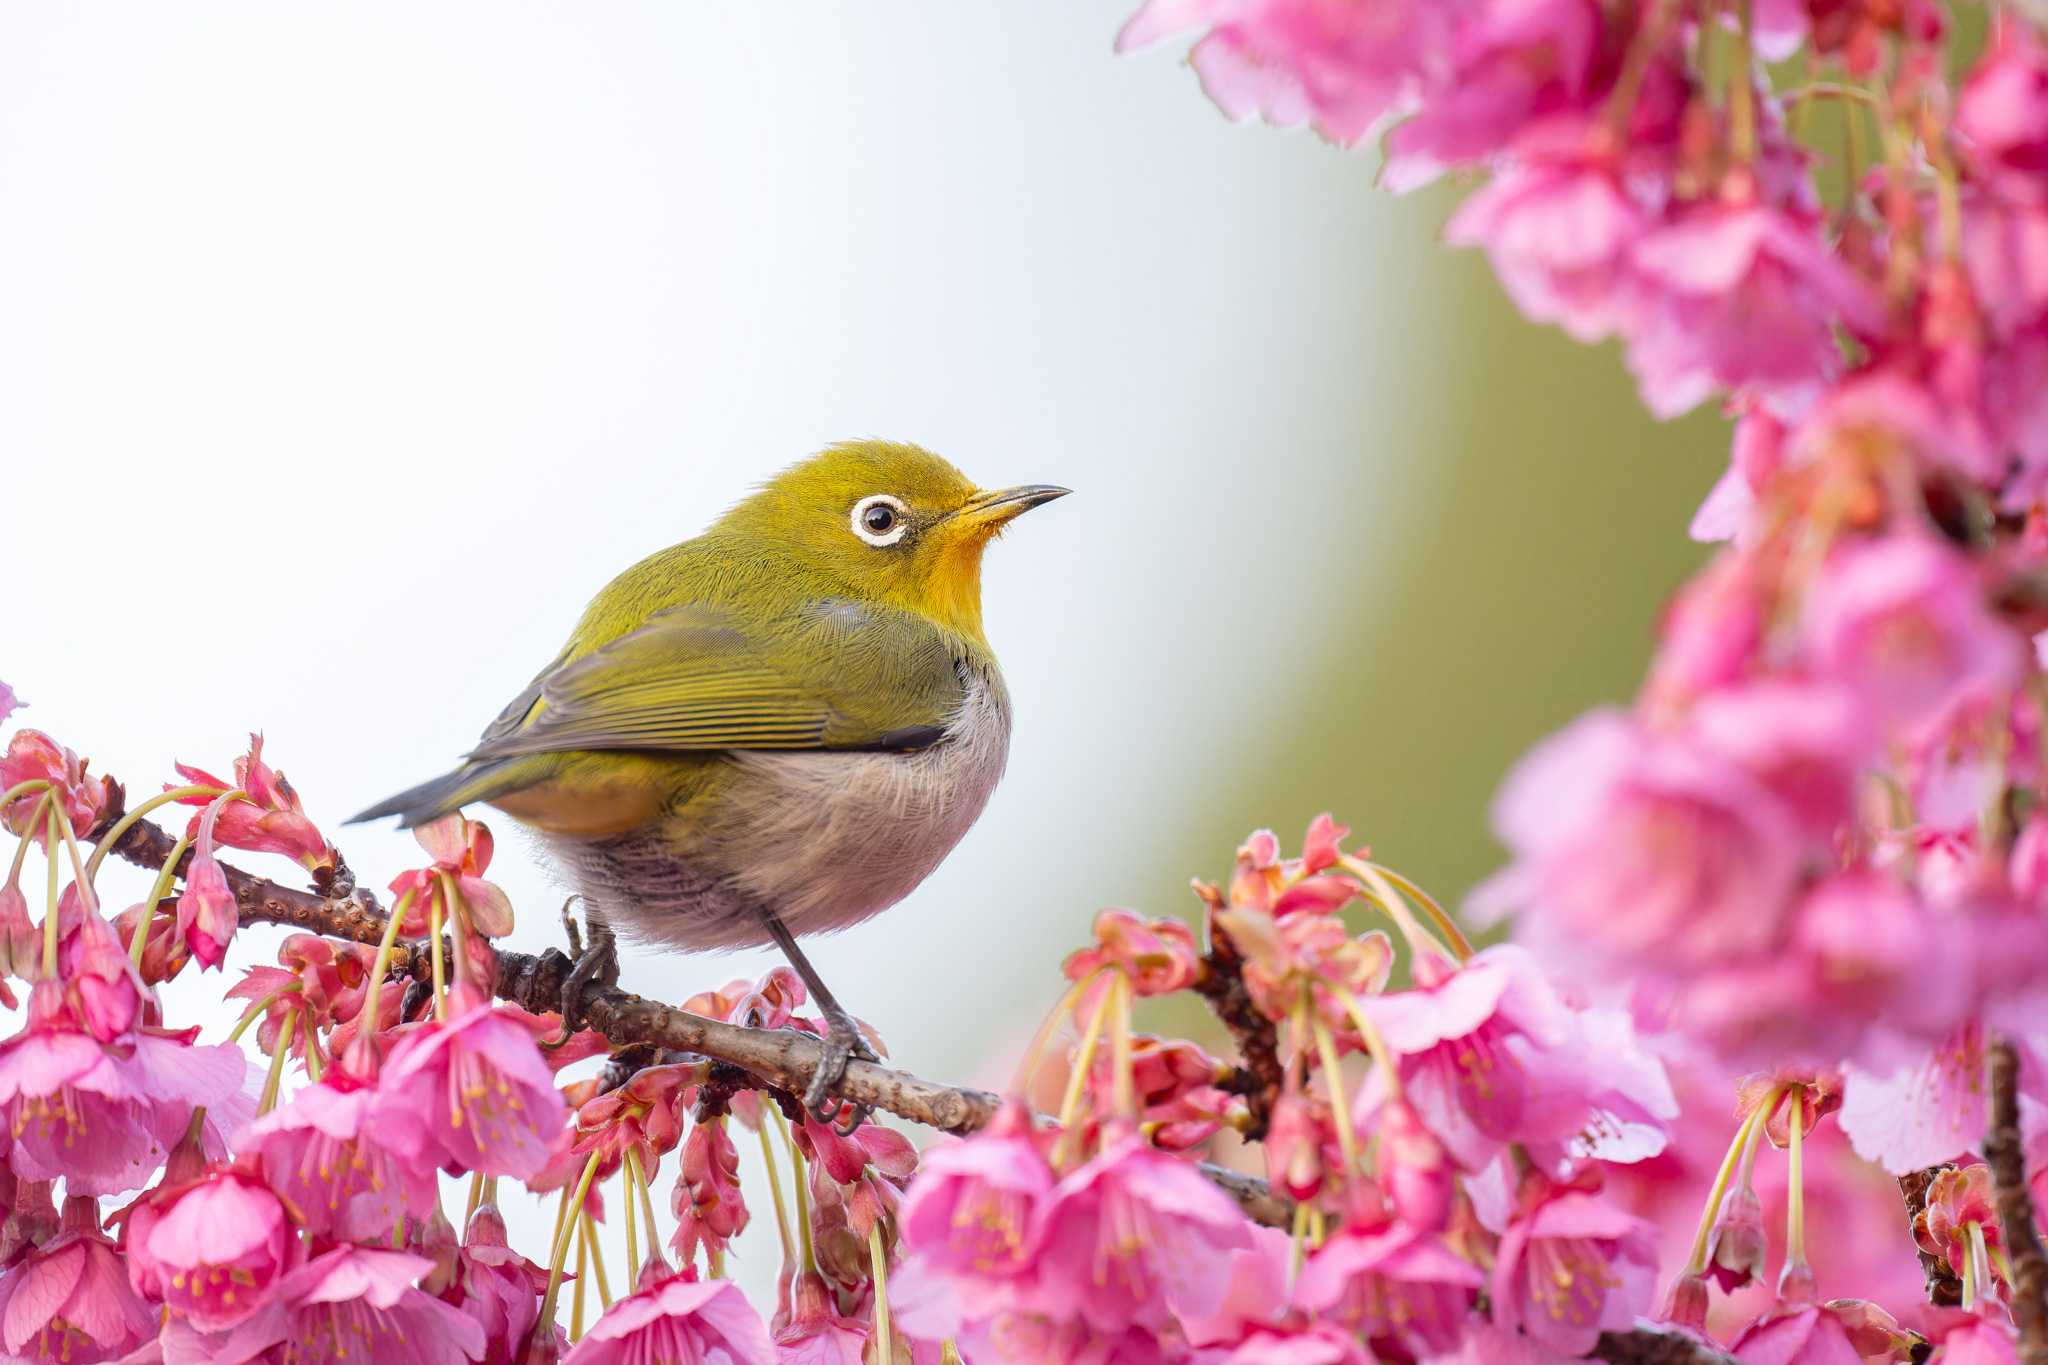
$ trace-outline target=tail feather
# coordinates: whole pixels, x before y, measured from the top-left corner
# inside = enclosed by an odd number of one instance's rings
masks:
[[[457,810],[465,805],[502,795],[523,783],[506,771],[513,765],[509,761],[471,764],[403,791],[352,816],[346,823],[355,824],[397,815],[400,828],[410,828],[426,823]]]

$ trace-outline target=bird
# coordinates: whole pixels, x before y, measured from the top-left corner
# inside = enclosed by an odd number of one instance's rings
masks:
[[[984,551],[1016,517],[1071,491],[1048,483],[982,490],[946,460],[914,444],[865,439],[832,445],[776,474],[695,537],[649,555],[616,577],[592,599],[561,651],[499,713],[456,769],[368,807],[350,823],[395,816],[409,828],[481,802],[534,831],[598,925],[636,944],[698,952],[776,945],[800,977],[827,1028],[822,1060],[803,1098],[821,1118],[841,1111],[831,1097],[852,1058],[876,1060],[853,1019],[821,979],[796,940],[857,925],[902,900],[936,868],[981,814],[1006,767],[1012,705],[982,621],[981,570]]]

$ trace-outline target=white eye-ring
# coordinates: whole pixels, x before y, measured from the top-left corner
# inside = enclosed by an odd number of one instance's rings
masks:
[[[862,498],[852,509],[850,523],[853,533],[867,544],[878,547],[892,546],[902,540],[909,528],[907,509],[902,501],[888,494],[875,494]]]

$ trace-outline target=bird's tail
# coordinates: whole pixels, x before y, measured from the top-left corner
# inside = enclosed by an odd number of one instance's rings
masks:
[[[514,759],[468,764],[442,776],[407,789],[352,816],[346,823],[355,824],[395,815],[400,817],[400,828],[411,828],[431,821],[472,803],[489,800],[528,784],[532,777],[518,769],[525,766]]]

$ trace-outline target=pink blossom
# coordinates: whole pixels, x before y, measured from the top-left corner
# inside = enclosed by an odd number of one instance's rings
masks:
[[[1896,535],[1842,546],[1829,556],[1808,602],[1804,629],[1806,654],[1816,670],[1854,688],[1875,710],[1909,732],[1932,722],[1960,702],[2008,688],[2017,680],[2025,658],[2022,639],[1992,616],[1972,564],[1959,553],[1923,536]]]
[[[318,1083],[298,1088],[285,1103],[254,1121],[237,1142],[301,1225],[333,1237],[365,1240],[387,1234],[402,1214],[422,1218],[435,1206],[436,1162],[417,1127],[377,1122],[378,1091],[337,1067]]]
[[[1188,987],[1201,972],[1200,954],[1188,925],[1178,919],[1147,920],[1129,910],[1107,909],[1097,915],[1094,926],[1095,946],[1069,954],[1062,968],[1069,980],[1080,981],[1109,965],[1121,969],[1139,996],[1167,994]]]
[[[1833,1300],[1818,1306],[1772,1308],[1748,1327],[1732,1342],[1732,1353],[1745,1365],[1846,1365],[1875,1355],[1890,1359],[1912,1344],[1888,1313],[1873,1304],[1858,1300]]]
[[[563,1365],[630,1365],[653,1360],[703,1361],[707,1365],[772,1365],[778,1357],[763,1322],[735,1285],[725,1281],[700,1282],[685,1274],[645,1282],[635,1294],[615,1302],[566,1356]]]
[[[1416,1357],[1427,1357],[1450,1349],[1458,1341],[1484,1277],[1478,1268],[1452,1252],[1440,1239],[1397,1224],[1377,1230],[1345,1228],[1310,1256],[1296,1284],[1296,1300],[1302,1307],[1350,1328],[1375,1343],[1388,1344]]]
[[[249,752],[234,759],[232,783],[195,767],[179,764],[176,770],[191,784],[241,791],[245,796],[219,812],[218,841],[228,847],[257,852],[276,852],[293,858],[317,876],[336,867],[338,855],[304,813],[299,797],[282,773],[271,768],[262,758],[263,735],[251,734]],[[219,803],[207,797],[190,797],[184,803],[213,806]],[[196,838],[200,819],[196,816],[188,833]]]
[[[1653,1296],[1656,1265],[1653,1228],[1596,1194],[1570,1187],[1551,1187],[1540,1194],[1508,1225],[1500,1244],[1491,1280],[1494,1321],[1503,1328],[1518,1328],[1566,1355],[1579,1356],[1591,1351],[1601,1331],[1624,1329],[1649,1308]]]
[[[1762,641],[1764,620],[1772,587],[1765,569],[1749,554],[1731,551],[1719,554],[1676,594],[1660,625],[1660,642],[1644,692],[1646,715],[1682,714],[1698,697],[1743,681],[1755,666]]]
[[[172,1035],[144,1028],[111,1049],[58,1017],[40,1019],[32,997],[29,1029],[0,1044],[0,1116],[14,1139],[7,1156],[16,1175],[29,1181],[64,1177],[69,1193],[109,1194],[139,1188],[186,1130],[194,1106],[220,1107],[239,1094],[246,1063],[239,1047],[194,1045],[190,1034]],[[56,990],[55,983],[38,983],[36,997]]]
[[[1251,1330],[1242,1340],[1227,1346],[1216,1346],[1191,1352],[1188,1358],[1192,1365],[1372,1365],[1373,1358],[1360,1345],[1354,1334],[1332,1324],[1311,1323],[1284,1329],[1261,1327]]]
[[[58,914],[61,930],[58,958],[59,976],[31,1007],[39,1019],[53,1023],[60,1014],[103,1044],[116,1044],[143,1021],[148,991],[129,957],[127,947],[103,918],[82,908],[75,883],[61,894]]]
[[[1399,193],[1433,179],[1443,168],[1470,163],[1497,152],[1534,120],[1551,113],[1577,114],[1588,95],[1603,26],[1603,13],[1593,0],[1491,0],[1458,8],[1447,42],[1446,64],[1417,113],[1389,133],[1385,181]]]
[[[0,1277],[0,1354],[10,1361],[61,1361],[68,1365],[85,1365],[118,1360],[157,1332],[157,1316],[131,1287],[118,1249],[98,1228],[95,1200],[81,1197],[66,1199],[61,1232]]]
[[[1698,699],[1685,733],[1705,749],[1734,761],[1777,796],[1804,836],[1825,845],[1851,816],[1856,779],[1877,750],[1877,738],[1853,693],[1843,686],[1776,678],[1716,690]]]
[[[1942,1312],[1927,1329],[1926,1336],[1937,1345],[1929,1360],[1932,1365],[2020,1365],[2016,1334],[2010,1319],[2002,1312],[1994,1310],[1982,1312]]]
[[[1206,93],[1233,121],[1260,117],[1280,127],[1308,123],[1333,140],[1345,144],[1361,140],[1387,112],[1409,95],[1430,52],[1441,44],[1446,24],[1441,8],[1421,0],[1395,0],[1363,6],[1341,0],[1149,0],[1122,28],[1117,50],[1128,51],[1192,29],[1207,29],[1188,55]]]
[[[1271,1106],[1263,1146],[1268,1182],[1298,1201],[1313,1199],[1323,1188],[1326,1173],[1323,1152],[1328,1115],[1319,1113],[1297,1078],[1289,1075]]]
[[[537,1042],[551,1031],[545,1022],[510,1006],[493,1006],[458,987],[448,1020],[431,1022],[404,1036],[383,1065],[371,1121],[389,1127],[394,1145],[421,1149],[450,1169],[527,1179],[545,1167],[568,1112]]]
[[[925,1153],[900,1209],[899,1228],[907,1259],[895,1277],[898,1282],[930,1278],[955,1282],[977,1303],[996,1307],[1025,1301],[1035,1292],[1040,1268],[1045,1213],[1053,1198],[1055,1178],[1033,1135],[1031,1118],[1020,1103],[1010,1102],[981,1131],[961,1141],[934,1146]]]
[[[255,1316],[227,1332],[166,1334],[166,1365],[240,1365],[252,1361],[304,1363],[375,1360],[380,1365],[454,1365],[482,1359],[485,1348],[484,1332],[470,1316],[414,1287],[433,1262],[412,1254],[342,1244],[286,1274]]]
[[[202,967],[219,968],[238,926],[238,905],[214,853],[215,827],[223,808],[231,799],[225,796],[214,800],[196,820],[197,832],[185,878],[185,888],[177,903],[178,933]]]
[[[1186,1161],[1160,1153],[1134,1135],[1113,1141],[1100,1155],[1061,1179],[1043,1212],[1042,1237],[1033,1248],[1041,1287],[1038,1303],[1056,1312],[1075,1312],[1100,1331],[1116,1331],[1127,1325],[1163,1326],[1171,1317],[1212,1313],[1227,1289],[1228,1251],[1249,1245],[1249,1225],[1242,1211]]]
[[[1982,1082],[1984,1065],[1982,1030],[1973,1024],[1887,1073],[1870,1072],[1853,1065],[1847,1067],[1839,1121],[1860,1156],[1897,1175],[1947,1162],[1975,1147],[1987,1127],[1986,1098]]]
[[[1494,805],[1495,827],[1517,856],[1517,863],[1480,897],[1491,911],[1518,904],[1543,919],[1546,933],[1615,959],[1673,971],[1756,953],[1776,941],[1799,869],[1801,849],[1791,814],[1771,789],[1740,765],[1688,738],[1654,733],[1615,711],[1596,711],[1539,745],[1513,770]]]
[[[1759,497],[1783,465],[1785,425],[1761,404],[1751,403],[1740,410],[1731,445],[1730,464],[1696,512],[1688,531],[1693,539],[1706,542],[1734,540],[1740,545],[1747,543]]]
[[[74,833],[81,838],[97,826],[112,797],[107,779],[88,776],[88,761],[39,731],[22,728],[11,737],[4,753],[0,753],[0,794],[26,781],[48,781]],[[34,793],[18,798],[0,812],[0,824],[17,836],[41,837],[42,826],[29,827],[46,794]]]
[[[2048,168],[2048,51],[2031,24],[2002,17],[1993,26],[1993,41],[1965,83],[1956,102],[1955,125],[1971,146],[1972,155],[1997,173],[2012,176],[2028,187],[2036,186]]]
[[[1761,1200],[1749,1182],[1738,1182],[1724,1196],[1710,1232],[1708,1269],[1716,1284],[1725,1293],[1761,1278],[1766,1268],[1768,1251]]]
[[[409,932],[416,923],[423,934],[433,907],[438,903],[444,922],[452,916],[452,907],[446,903],[445,884],[452,881],[470,925],[487,938],[503,937],[513,929],[513,909],[503,889],[481,877],[492,861],[494,842],[488,827],[457,812],[414,828],[415,838],[434,860],[429,867],[402,873],[389,884],[395,898],[412,891],[416,898],[405,923]]]
[[[1643,305],[1630,322],[1628,358],[1649,407],[1658,417],[1672,417],[1691,409],[1717,389],[1747,387],[1791,411],[1810,401],[1841,367],[1830,325],[1838,319],[1866,335],[1880,328],[1883,312],[1870,288],[1824,247],[1813,226],[1773,207],[1714,204],[1652,230],[1634,244],[1631,257]]]
[[[692,1262],[700,1244],[712,1255],[721,1254],[751,1219],[738,1178],[738,1155],[724,1118],[698,1120],[683,1143],[671,1206],[679,1222],[670,1244],[680,1263]]]
[[[546,1289],[548,1270],[510,1249],[503,1219],[495,1206],[486,1202],[472,1215],[462,1246],[457,1250],[454,1277],[441,1297],[476,1321],[484,1336],[483,1365],[518,1365],[538,1317],[539,1299]]]
[[[13,712],[24,705],[12,687],[0,680],[0,723],[4,723]]]
[[[787,1322],[776,1326],[773,1337],[780,1365],[863,1365],[871,1329],[869,1324],[840,1313],[823,1278],[815,1273],[798,1274],[791,1291],[792,1303]]]
[[[1376,1175],[1392,1209],[1403,1223],[1422,1232],[1440,1232],[1449,1225],[1455,1195],[1454,1178],[1456,1172],[1445,1146],[1406,1101],[1397,1098],[1380,1109],[1375,1137],[1380,1145]]]
[[[254,1315],[286,1269],[298,1244],[281,1202],[262,1183],[237,1171],[225,1169],[176,1190],[165,1190],[136,1205],[124,1233],[131,1281],[137,1292],[181,1315],[198,1329],[209,1332],[230,1328]]]
[[[30,916],[26,898],[15,877],[0,885],[0,978],[11,976],[32,981],[41,972],[42,934],[40,928]]]
[[[1425,1125],[1469,1171],[1483,1167],[1507,1142],[1549,1147],[1561,1158],[1566,1147],[1594,1141],[1595,1134],[1627,1135],[1636,1160],[1661,1146],[1662,1124],[1677,1111],[1661,1066],[1637,1046],[1625,1020],[1617,1015],[1590,1016],[1566,1007],[1524,948],[1497,944],[1447,973],[1419,966],[1416,989],[1375,998],[1364,1004],[1386,1045],[1398,1058],[1407,1095]]]
[[[1818,881],[1795,907],[1786,944],[1762,955],[1697,974],[1686,982],[1676,1011],[1679,1022],[1736,1064],[1765,1065],[1794,1059],[1829,1065],[1841,1059],[1889,1061],[1907,1040],[1937,1043],[1972,1017],[1981,1004],[1968,939],[1888,874],[1854,869]]]
[[[1502,284],[1520,311],[1535,321],[1554,323],[1575,339],[1590,343],[1614,334],[1624,322],[1629,304],[1626,269],[1630,248],[1648,227],[1644,210],[1624,188],[1617,168],[1606,160],[1581,154],[1524,160],[1502,170],[1465,200],[1444,229],[1447,243],[1484,248]]]
[[[1960,1278],[1973,1248],[1970,1230],[1973,1226],[1983,1235],[1987,1248],[1996,1248],[2002,1245],[2002,1228],[1993,1198],[1989,1168],[1980,1162],[1942,1171],[1928,1184],[1924,1213],[1915,1230],[1920,1247],[1928,1253],[1943,1258]]]

